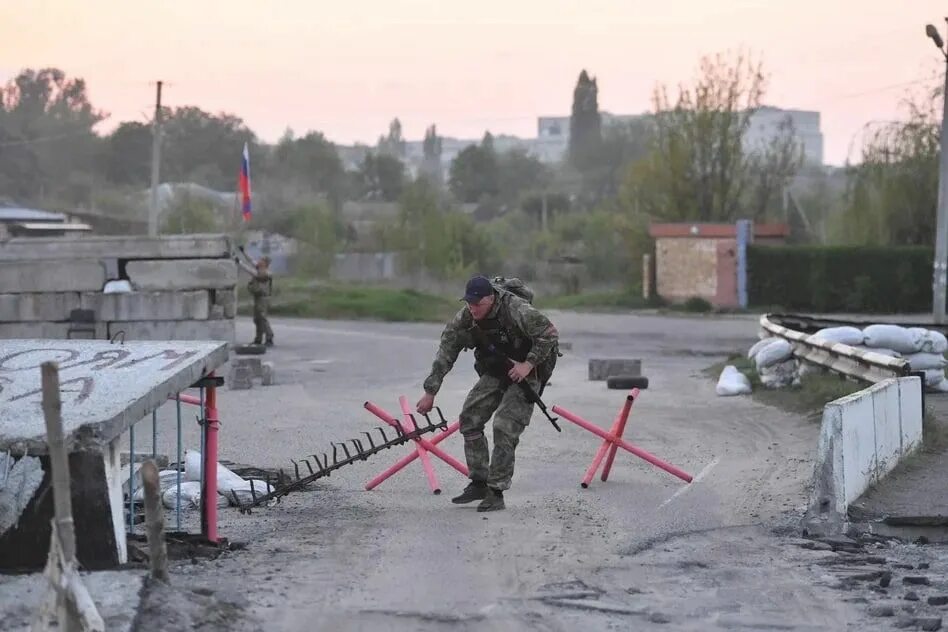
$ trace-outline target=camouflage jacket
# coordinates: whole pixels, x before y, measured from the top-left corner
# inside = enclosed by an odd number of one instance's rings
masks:
[[[258,274],[252,278],[247,287],[251,295],[255,298],[262,298],[270,296],[272,288],[272,278],[268,273]]]
[[[501,291],[496,296],[494,307],[485,319],[496,321],[514,339],[520,338],[528,343],[525,359],[536,367],[554,362],[557,354],[558,333],[555,327],[547,317],[526,301],[508,291]],[[430,394],[436,394],[440,389],[444,378],[453,367],[462,350],[475,349],[475,360],[481,360],[489,354],[482,346],[482,339],[474,329],[478,326],[465,305],[443,331],[439,347],[429,375],[424,382],[424,390]]]

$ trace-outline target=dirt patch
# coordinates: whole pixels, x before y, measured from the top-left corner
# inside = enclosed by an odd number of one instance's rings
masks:
[[[132,626],[133,632],[179,632],[183,630],[200,630],[210,632],[256,632],[264,629],[260,621],[247,610],[246,602],[243,595],[222,592],[185,581],[181,582],[180,577],[175,577],[176,584],[168,585],[151,581],[146,583],[139,612]]]

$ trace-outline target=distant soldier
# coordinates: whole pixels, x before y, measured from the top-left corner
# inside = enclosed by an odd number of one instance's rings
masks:
[[[475,366],[479,379],[468,394],[459,417],[471,482],[452,502],[459,504],[480,500],[477,511],[492,511],[504,509],[503,491],[509,489],[514,472],[515,452],[520,436],[529,424],[534,405],[522,388],[510,386],[524,380],[538,393],[542,392],[554,369],[558,355],[558,332],[547,317],[531,305],[532,292],[517,282],[508,285],[477,275],[468,282],[463,300],[467,303],[445,328],[430,374],[424,382],[424,394],[417,406],[418,412],[427,413],[433,408],[435,396],[463,349],[475,349]],[[493,455],[483,429],[493,415]]]
[[[270,305],[270,297],[272,293],[272,279],[269,269],[270,260],[269,256],[263,256],[255,263],[256,273],[248,284],[248,289],[253,298],[253,318],[256,330],[253,344],[261,344],[265,338],[266,346],[273,346],[273,339],[274,335],[267,318]]]

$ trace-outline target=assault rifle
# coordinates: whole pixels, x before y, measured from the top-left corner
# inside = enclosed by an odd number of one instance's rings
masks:
[[[524,379],[516,383],[524,392],[528,401],[536,404],[557,431],[561,433],[561,429],[557,423],[558,418],[551,415],[540,396],[532,386]],[[512,360],[502,353],[492,344],[486,340],[486,337],[477,336],[483,344],[483,347],[491,354],[492,363],[490,364],[503,369],[505,377],[514,364]],[[541,392],[543,387],[545,385],[541,385]]]

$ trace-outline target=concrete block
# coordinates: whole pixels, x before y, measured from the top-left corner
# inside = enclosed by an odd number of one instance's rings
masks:
[[[105,267],[97,260],[76,260],[72,261],[56,260],[21,262],[17,261],[5,262],[0,266],[0,293],[32,293],[101,291],[106,281]]]
[[[169,397],[186,389],[204,375],[226,363],[229,347],[223,342],[172,341],[111,343],[105,340],[9,340],[0,345],[0,450],[37,455],[46,453],[46,429],[41,403],[42,397],[40,365],[47,360],[59,363],[64,437],[69,450],[104,451],[112,441],[159,406],[166,404]]]
[[[898,379],[901,414],[900,421],[901,443],[901,452],[903,456],[908,456],[921,447],[923,436],[923,419],[924,415],[921,402],[922,382],[918,377],[907,377]]]
[[[236,288],[218,289],[212,291],[213,298],[212,305],[212,318],[222,318],[231,319],[236,317],[237,307],[237,295]],[[221,316],[214,316],[215,313],[221,313]]]
[[[873,473],[876,469],[875,436],[873,400],[870,392],[866,390],[859,392],[854,396],[837,400],[841,409],[844,492],[844,500],[847,506],[857,499],[866,490],[873,480]]]
[[[616,375],[641,376],[641,359],[590,359],[588,363],[588,379],[591,381],[597,381],[606,380],[608,377]]]
[[[203,290],[172,292],[138,292],[113,294],[85,293],[81,295],[82,308],[95,310],[98,321],[148,321],[171,320],[207,320],[210,315],[210,292]]]
[[[6,323],[0,322],[0,339],[66,339],[70,327],[70,323],[54,322],[20,322]],[[107,338],[108,328],[106,322],[98,322],[94,324],[95,330],[95,338],[102,340]],[[91,333],[77,332],[72,336],[76,339],[88,339],[92,337]]]
[[[251,367],[246,364],[239,362],[235,362],[231,367],[226,383],[229,389],[234,390],[246,390],[252,388],[252,379],[253,375]]]
[[[874,432],[875,436],[875,458],[876,466],[872,474],[870,484],[874,484],[882,480],[897,464],[901,456],[901,430],[900,389],[896,383],[890,386],[884,385],[877,385],[869,390],[872,399]]]
[[[133,286],[139,291],[158,290],[219,289],[235,288],[237,281],[237,263],[229,259],[185,259],[183,260],[144,260],[130,261],[126,267],[126,272]]]
[[[233,251],[232,241],[226,235],[202,235],[170,235],[157,237],[137,236],[85,236],[81,239],[69,240],[50,238],[16,238],[6,241],[0,248],[0,261],[22,261],[42,259],[73,259],[106,257],[122,259],[201,258],[231,258]]]
[[[113,568],[127,562],[127,555],[117,441],[104,452],[71,452],[68,459],[71,478],[72,507],[75,526],[77,559],[83,568],[90,570]],[[31,501],[17,526],[0,536],[0,566],[9,569],[42,569],[46,562],[54,510],[50,476],[49,456],[43,455],[40,459],[45,475],[38,492]]]
[[[262,371],[261,380],[263,386],[269,386],[275,383],[274,367],[272,362],[262,362]]]
[[[0,294],[0,322],[60,321],[66,321],[71,311],[80,307],[80,294],[76,292],[57,292],[55,293],[36,293]]]
[[[235,325],[233,320],[163,320],[159,321],[113,321],[108,323],[109,338],[121,331],[125,332],[125,340],[208,340],[230,342],[235,341]]]

